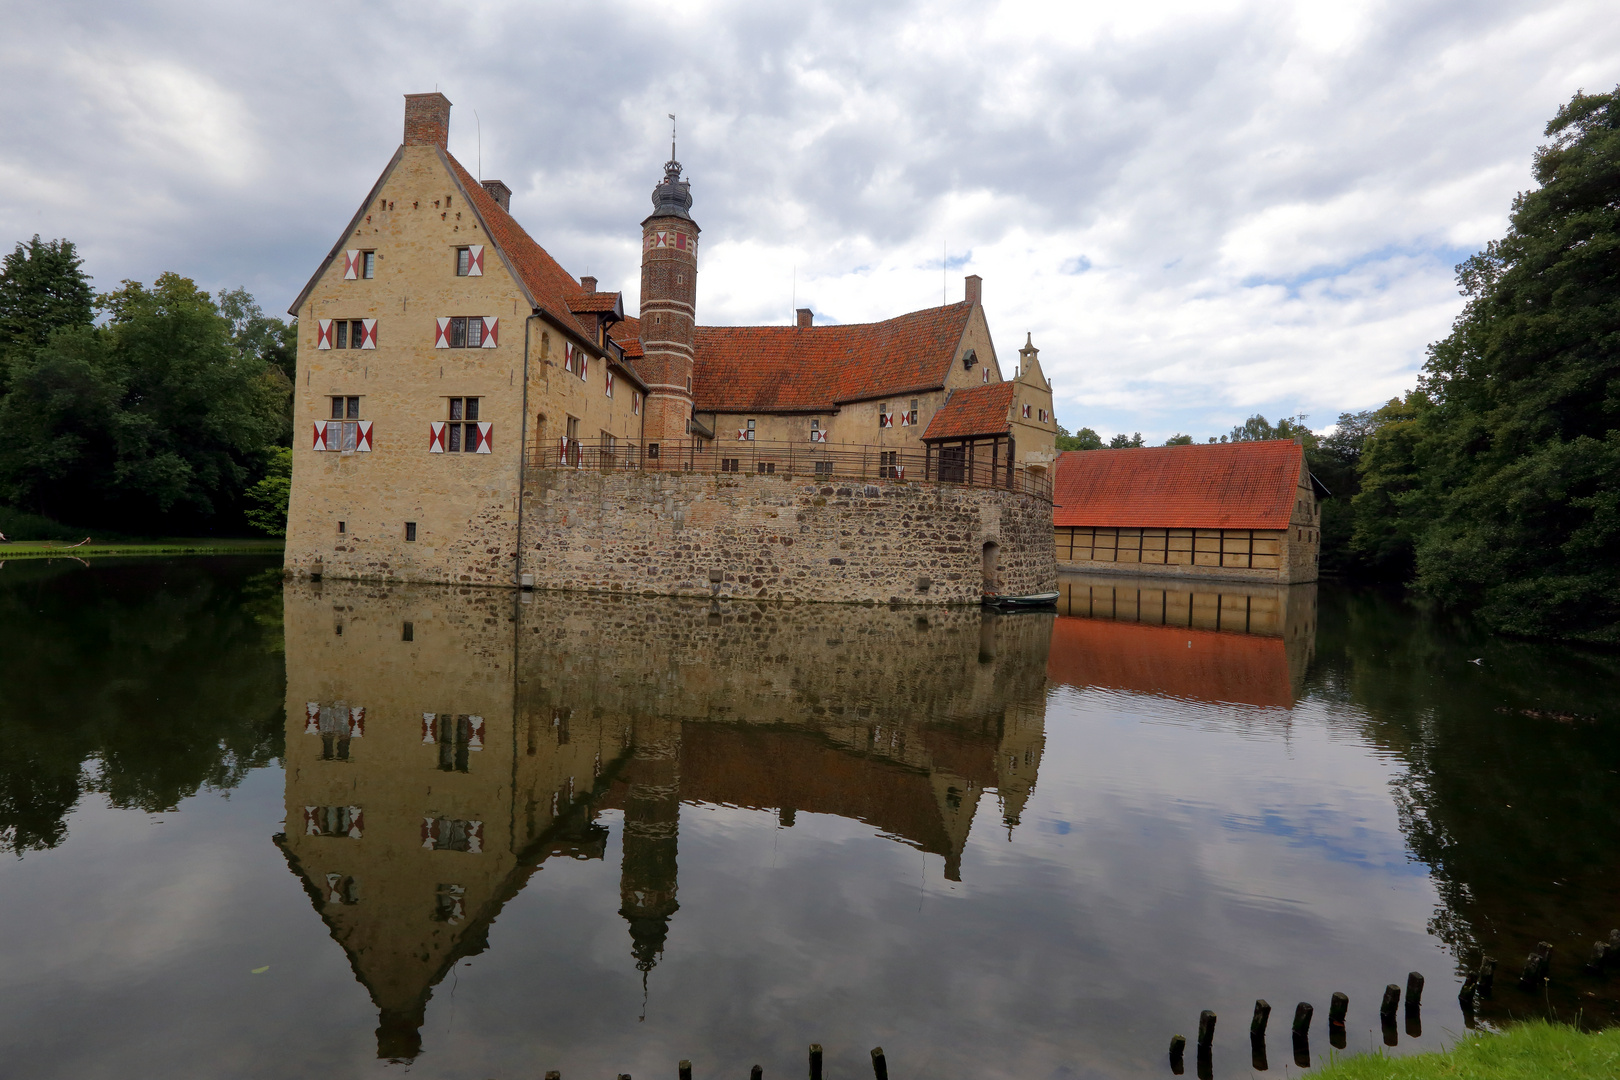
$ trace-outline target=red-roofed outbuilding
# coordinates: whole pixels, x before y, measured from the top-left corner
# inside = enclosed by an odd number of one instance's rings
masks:
[[[1059,568],[1085,571],[1291,582],[1316,580],[1320,535],[1320,499],[1328,494],[1306,467],[1302,446],[1290,440],[1263,441],[1064,452],[1059,456],[1054,475],[1054,522]]]

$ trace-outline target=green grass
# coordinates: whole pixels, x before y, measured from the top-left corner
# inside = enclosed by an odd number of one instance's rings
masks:
[[[60,541],[35,541],[0,543],[0,561],[15,559],[37,559],[75,557],[84,559],[109,556],[234,554],[276,553],[284,549],[284,540],[277,538],[236,539],[201,538],[172,538],[134,541],[115,540],[91,543],[76,547]],[[84,539],[85,532],[81,530],[77,539]]]
[[[1342,1058],[1327,1065],[1314,1074],[1324,1080],[1501,1080],[1552,1080],[1620,1077],[1620,1029],[1585,1034],[1570,1026],[1537,1020],[1515,1024],[1499,1032],[1472,1032],[1447,1051],[1392,1057],[1378,1053]]]

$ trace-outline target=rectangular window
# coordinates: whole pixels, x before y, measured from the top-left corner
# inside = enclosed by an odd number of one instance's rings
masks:
[[[468,317],[451,317],[449,327],[448,344],[450,348],[467,348],[467,335]]]
[[[339,521],[337,529],[338,533],[341,535],[346,533],[346,521]]]
[[[647,458],[655,460],[660,458],[660,445],[657,443],[649,443],[647,447]]]
[[[477,422],[480,414],[480,397],[454,397],[448,399],[448,418],[450,422],[446,426],[444,448],[447,452],[477,452],[480,447],[480,426]]]
[[[774,474],[775,470],[775,462],[756,462],[756,471],[760,474]]]
[[[740,459],[734,458],[721,458],[721,472],[739,472],[739,463]]]
[[[749,418],[746,422],[746,439],[754,442],[756,433],[756,420]]]
[[[417,523],[413,522],[405,522],[405,541],[410,542],[415,542],[417,538]]]
[[[366,279],[373,279],[375,276],[375,267],[376,251],[366,251],[362,253],[362,277]]]
[[[815,475],[820,476],[831,477],[833,473],[833,462],[829,461],[818,461],[814,462]]]
[[[401,640],[404,642],[414,642],[414,624],[408,620],[402,623],[402,636]]]
[[[465,247],[457,248],[456,257],[456,272],[457,276],[468,276],[471,264],[471,253],[469,248]]]
[[[484,323],[482,318],[474,317],[465,317],[466,331],[465,337],[467,348],[482,348],[484,337]]]
[[[897,464],[898,452],[890,451],[888,452],[880,452],[880,461],[879,476],[883,478],[897,478]]]
[[[918,422],[919,404],[918,399],[911,399],[908,415],[908,421],[911,426],[915,426]]]
[[[350,324],[348,320],[336,320],[335,325],[335,337],[334,348],[339,349],[345,349],[349,347],[349,328]]]
[[[324,424],[324,432],[316,448],[330,451],[353,452],[360,448],[362,426],[366,428],[366,449],[370,444],[369,425],[359,424],[361,409],[359,396],[331,396],[329,400],[331,421]]]

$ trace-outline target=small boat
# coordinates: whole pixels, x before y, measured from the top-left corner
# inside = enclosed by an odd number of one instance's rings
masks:
[[[1061,594],[1056,590],[1041,593],[1012,596],[985,594],[982,601],[985,606],[1003,609],[1031,609],[1055,606]]]

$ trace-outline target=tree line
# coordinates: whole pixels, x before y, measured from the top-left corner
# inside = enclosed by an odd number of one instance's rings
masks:
[[[222,291],[216,299],[185,277],[165,272],[150,286],[127,279],[114,291],[97,293],[71,240],[42,241],[37,235],[5,256],[0,269],[0,529],[13,539],[52,538],[92,529],[126,535],[283,533],[290,473],[291,393],[296,361],[296,326],[265,314],[245,289]]]
[[[1458,284],[1466,301],[1448,336],[1430,346],[1416,387],[1377,409],[1342,413],[1328,435],[1317,435],[1297,416],[1273,425],[1257,415],[1219,439],[1299,438],[1312,470],[1334,494],[1322,507],[1322,570],[1405,582],[1425,597],[1472,610],[1493,630],[1522,635],[1620,644],[1620,92],[1577,94],[1549,121],[1534,159],[1535,188],[1514,198],[1507,234],[1458,266]],[[1058,449],[1103,449],[1098,433],[1083,428],[1076,436],[1063,430]],[[1108,446],[1141,446],[1141,437],[1120,434]],[[1169,443],[1192,443],[1180,434]]]

